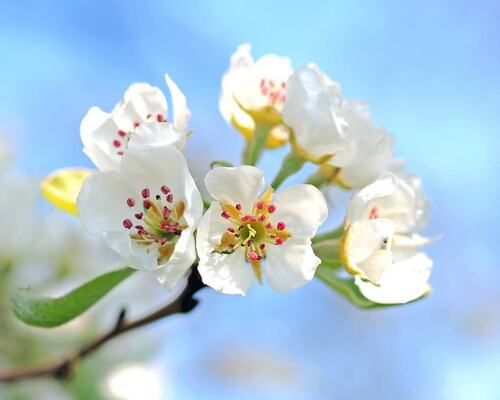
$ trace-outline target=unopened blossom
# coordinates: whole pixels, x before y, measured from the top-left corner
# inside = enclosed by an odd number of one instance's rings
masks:
[[[387,174],[361,190],[353,197],[349,205],[345,222],[346,226],[341,249],[342,257],[347,270],[355,276],[355,282],[365,297],[380,304],[404,303],[421,297],[431,289],[428,282],[432,267],[432,261],[419,248],[430,240],[418,235],[426,221],[428,206],[420,181],[414,174]]]
[[[78,197],[77,203],[82,222],[91,233],[104,236],[105,243],[129,262],[129,265],[154,272],[160,281],[168,288],[173,287],[177,281],[193,263],[196,257],[193,233],[202,215],[203,205],[200,194],[189,171],[183,155],[173,145],[146,149],[130,148],[123,157],[119,171],[109,171],[97,173],[88,177],[85,181]]]
[[[237,48],[236,52],[232,55],[229,68],[222,80],[222,91],[219,103],[220,110],[224,118],[236,128],[248,139],[254,134],[257,123],[264,124],[272,128],[267,144],[271,147],[275,147],[286,142],[288,138],[288,134],[281,123],[283,106],[286,97],[287,81],[289,77],[293,72],[290,59],[272,54],[263,56],[255,61],[251,54],[251,44],[243,44]]]
[[[168,116],[168,108],[167,101],[161,90],[146,83],[138,83],[131,85],[125,93],[123,98],[109,114],[96,107],[92,107],[86,114],[81,123],[80,132],[83,145],[83,150],[99,170],[119,170],[120,161],[130,145],[142,148],[171,144],[182,150],[188,133],[187,126],[191,113],[186,103],[186,98],[169,76],[164,75],[173,101],[173,111],[171,121]]]
[[[245,294],[251,287],[255,278],[261,283],[263,275],[274,290],[281,292],[301,286],[312,279],[320,260],[314,253],[311,246],[311,240],[317,229],[327,218],[327,208],[325,200],[320,191],[311,185],[301,185],[291,186],[275,196],[270,186],[266,189],[263,174],[259,169],[251,166],[230,167],[216,167],[208,173],[205,179],[206,188],[214,200],[200,223],[197,234],[197,249],[200,260],[198,269],[205,283],[218,291],[228,294]]]

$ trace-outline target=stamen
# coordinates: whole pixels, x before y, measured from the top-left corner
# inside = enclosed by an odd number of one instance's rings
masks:
[[[170,193],[166,196],[166,200],[171,203],[172,203],[173,199],[173,195],[174,194]]]
[[[144,200],[143,203],[144,208],[146,209],[150,209],[152,205],[151,201],[149,200]]]
[[[271,205],[268,206],[268,212],[270,213],[274,213],[276,210],[276,206],[271,204]]]
[[[161,192],[166,195],[168,195],[170,192],[170,188],[168,186],[164,185],[162,186],[161,187]]]
[[[250,251],[249,253],[248,251],[248,258],[251,260],[256,261],[260,259],[259,255],[255,252],[254,251]]]
[[[125,228],[127,229],[131,229],[133,225],[133,223],[128,219],[124,219],[122,223]]]
[[[242,207],[241,204],[237,203],[239,204],[236,204],[235,208],[239,211],[241,211]]]
[[[275,244],[277,245],[281,245],[285,242],[284,241],[282,238],[278,237],[276,237],[275,240]]]
[[[136,213],[135,215],[136,219],[140,219],[138,220],[142,219],[144,214],[141,212],[140,213]]]
[[[146,199],[147,198],[150,196],[150,189],[146,188],[144,190],[143,188],[141,195],[142,193],[142,197]]]
[[[286,224],[283,222],[278,222],[277,227],[278,230],[282,231],[286,228]]]
[[[115,140],[114,139],[113,144],[115,147],[119,147],[121,146],[121,142],[117,140]]]
[[[132,198],[128,198],[127,200],[127,204],[129,207],[133,207],[135,204],[135,200]]]
[[[140,122],[136,121],[133,122],[133,127],[136,128],[140,125]]]
[[[226,211],[223,211],[221,214],[222,217],[226,219],[229,219],[230,218],[230,214]]]
[[[262,201],[258,201],[256,204],[256,208],[260,210],[264,208],[265,203]]]

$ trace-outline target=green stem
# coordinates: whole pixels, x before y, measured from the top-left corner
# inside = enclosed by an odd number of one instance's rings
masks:
[[[302,168],[305,163],[305,160],[299,157],[292,151],[285,157],[282,163],[281,167],[273,181],[271,185],[273,189],[277,189],[286,179],[297,172]]]
[[[255,166],[259,159],[266,145],[268,136],[270,131],[269,127],[265,125],[257,125],[255,129],[254,133],[252,137],[247,143],[246,147],[243,154],[243,164]]]
[[[316,236],[312,239],[312,244],[317,244],[327,240],[334,239],[340,239],[342,236],[344,231],[344,227],[345,226],[341,225],[335,229]]]
[[[315,172],[315,173],[309,176],[305,182],[305,183],[310,184],[320,189],[326,185],[327,183],[326,177],[319,170]]]

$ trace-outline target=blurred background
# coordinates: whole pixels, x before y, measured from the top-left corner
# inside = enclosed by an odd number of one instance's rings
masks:
[[[425,0],[414,2],[364,0],[334,1],[171,2],[161,1],[11,2],[0,0],[0,137],[12,148],[14,166],[2,188],[0,219],[4,253],[19,251],[34,256],[2,270],[0,325],[0,368],[58,356],[111,325],[119,308],[125,304],[133,314],[153,309],[170,296],[150,277],[135,277],[116,289],[111,296],[78,321],[52,331],[23,327],[10,317],[6,294],[16,285],[35,285],[60,293],[120,263],[95,240],[86,236],[75,221],[61,215],[37,198],[36,180],[55,169],[68,166],[92,166],[81,150],[78,124],[90,106],[97,105],[109,111],[132,82],[147,82],[166,89],[162,76],[167,71],[187,96],[193,115],[191,126],[195,131],[188,144],[187,153],[199,183],[213,158],[238,162],[243,140],[221,117],[217,104],[222,76],[237,45],[251,41],[255,57],[270,53],[290,56],[296,68],[312,61],[342,85],[344,97],[368,100],[375,119],[397,137],[396,152],[407,161],[408,169],[422,176],[433,210],[427,233],[444,237],[426,250],[436,262],[431,280],[434,290],[430,297],[410,305],[375,311],[359,311],[318,281],[281,296],[264,287],[255,287],[247,297],[223,296],[209,289],[199,293],[203,303],[190,315],[175,317],[117,339],[82,363],[74,380],[63,384],[47,379],[0,386],[0,399],[337,399],[500,399],[500,293],[498,180],[499,166],[500,47],[499,34],[500,2],[491,0]],[[266,153],[261,164],[270,180],[274,175],[286,148]],[[24,240],[20,249],[6,244],[13,228]],[[313,170],[309,169],[289,181],[298,181]],[[340,207],[332,212],[340,218],[343,211]],[[2,164],[9,155],[1,153]]]

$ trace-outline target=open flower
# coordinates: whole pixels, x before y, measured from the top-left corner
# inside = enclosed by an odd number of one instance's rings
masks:
[[[311,240],[317,229],[327,218],[327,208],[325,200],[320,191],[311,185],[298,185],[290,187],[275,196],[270,187],[264,191],[265,186],[263,174],[259,169],[249,166],[242,166],[234,168],[216,167],[208,173],[205,179],[207,190],[215,200],[203,217],[197,232],[197,249],[200,260],[198,269],[205,283],[217,290],[227,294],[245,294],[252,285],[255,277],[262,283],[262,273],[273,289],[280,292],[295,288],[311,280],[320,261],[312,251]],[[267,264],[262,268],[263,260]]]
[[[108,246],[127,259],[130,265],[147,270],[153,271],[167,288],[173,287],[177,281],[192,264],[196,257],[193,233],[202,215],[203,205],[200,194],[188,169],[186,161],[180,151],[172,146],[164,146],[150,149],[129,149],[123,157],[119,171],[109,171],[97,173],[88,177],[84,182],[77,201],[79,211],[83,224],[91,233],[102,235]]]
[[[167,101],[160,89],[145,83],[138,83],[131,85],[125,93],[123,98],[114,108],[111,113],[103,112],[99,107],[92,107],[82,120],[80,130],[84,151],[99,170],[119,170],[120,162],[128,147],[136,145],[140,148],[171,144],[181,149],[183,148],[188,133],[187,126],[191,113],[186,104],[186,98],[169,76],[164,75],[169,88],[173,104],[173,120],[167,122],[168,110]]]
[[[267,143],[269,147],[276,147],[288,141],[288,135],[281,122],[281,115],[286,94],[286,82],[293,71],[289,58],[275,55],[265,55],[256,61],[251,57],[251,44],[242,44],[231,57],[230,66],[222,81],[222,91],[219,103],[220,110],[225,119],[238,129],[246,139],[251,138],[256,128],[256,123],[263,123],[268,126],[272,127]]]
[[[428,208],[428,204],[423,192],[420,181],[417,177],[411,174],[388,174],[362,189],[351,200],[347,213],[341,251],[344,264],[349,272],[356,276],[355,282],[365,297],[375,302],[384,304],[403,303],[419,298],[431,290],[428,282],[433,262],[420,250],[420,246],[430,241],[418,234],[425,224]]]

